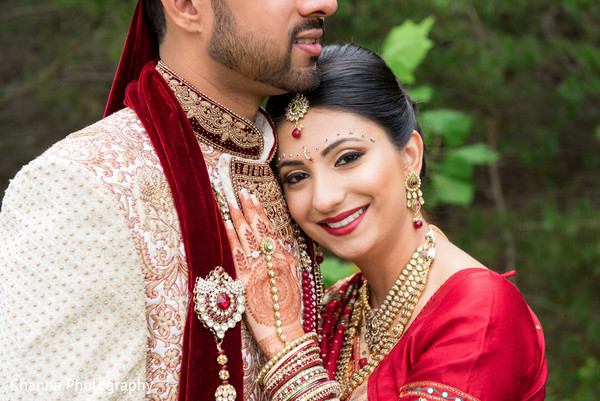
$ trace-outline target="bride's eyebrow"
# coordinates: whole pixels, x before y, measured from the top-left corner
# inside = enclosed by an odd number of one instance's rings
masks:
[[[333,142],[326,147],[321,151],[321,155],[324,157],[326,156],[337,147],[342,144],[346,142],[353,141],[359,141],[359,139],[350,137],[341,138]],[[285,160],[280,162],[276,168],[281,169],[282,167],[291,166],[301,166],[305,164],[303,160],[292,159],[290,160]]]
[[[284,160],[278,164],[277,168],[280,169],[283,167],[290,166],[300,166],[304,164],[302,160]]]
[[[350,141],[356,141],[359,139],[350,137],[345,137],[347,138],[341,138],[333,142],[322,150],[321,153],[322,156],[326,156],[336,147],[345,142]]]

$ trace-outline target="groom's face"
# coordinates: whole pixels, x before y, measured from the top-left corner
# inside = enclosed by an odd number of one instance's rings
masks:
[[[208,54],[214,60],[239,73],[248,79],[266,84],[282,91],[304,91],[318,84],[316,68],[316,60],[321,51],[321,41],[323,34],[323,19],[334,13],[337,7],[337,0],[212,0],[214,15],[214,22],[208,45]]]

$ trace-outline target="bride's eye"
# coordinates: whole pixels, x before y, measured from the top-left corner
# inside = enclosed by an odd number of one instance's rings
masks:
[[[358,159],[363,156],[365,152],[363,151],[348,151],[340,156],[336,161],[335,164],[336,167],[345,165],[350,164],[354,162]]]
[[[282,181],[284,185],[285,184],[289,184],[291,185],[296,184],[305,179],[308,178],[308,174],[304,172],[298,171],[294,172],[292,172],[284,177]]]

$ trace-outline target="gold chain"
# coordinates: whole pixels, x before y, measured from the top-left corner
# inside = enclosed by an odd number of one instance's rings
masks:
[[[431,228],[426,236],[426,242],[417,249],[389,292],[382,306],[377,311],[371,311],[368,300],[369,296],[368,284],[366,280],[360,290],[360,296],[354,308],[348,329],[348,333],[341,350],[336,379],[342,386],[341,399],[347,398],[374,370],[393,348],[399,340],[425,286],[430,266],[435,257],[435,231]],[[367,328],[367,335],[370,354],[367,364],[358,370],[353,372],[351,361],[361,319],[371,317],[371,322]],[[368,331],[377,328],[376,336]],[[396,318],[399,322],[389,330]],[[366,312],[371,312],[372,316],[366,316]]]

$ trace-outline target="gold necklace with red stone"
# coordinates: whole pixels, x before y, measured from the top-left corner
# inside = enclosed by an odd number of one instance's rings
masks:
[[[394,347],[404,332],[405,327],[418,301],[427,279],[429,268],[435,257],[435,232],[438,228],[432,228],[426,235],[425,243],[417,249],[389,292],[384,303],[375,313],[369,313],[369,288],[366,279],[360,289],[360,295],[354,307],[348,329],[348,333],[340,352],[336,381],[343,387],[339,399],[345,399],[369,376]],[[360,323],[364,320],[373,322],[376,318],[377,338],[369,333],[369,326],[365,337],[371,339],[367,341],[370,349],[370,355],[367,362],[356,371],[352,362],[356,342],[358,338]],[[399,320],[395,326],[391,327],[395,320]]]

